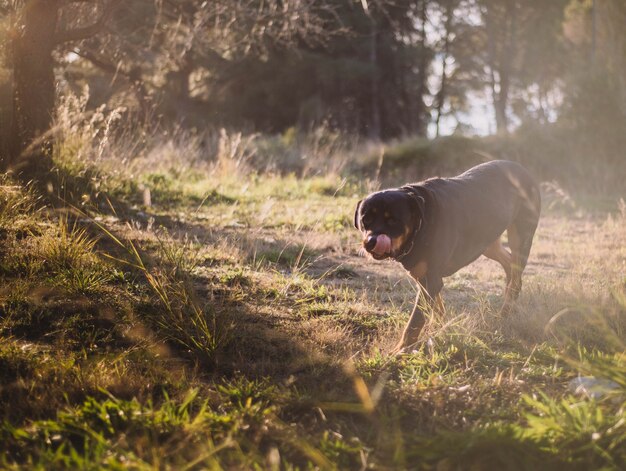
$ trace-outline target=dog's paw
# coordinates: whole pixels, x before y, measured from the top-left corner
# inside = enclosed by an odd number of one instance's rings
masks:
[[[393,348],[395,349],[391,352],[390,356],[397,357],[402,357],[407,355],[410,353],[405,346],[402,348]]]
[[[401,356],[410,354],[416,351],[416,345],[415,343],[408,345],[407,345],[403,342],[401,342],[395,346],[390,352],[391,357],[392,356]]]
[[[390,350],[389,355],[392,356],[399,356],[403,354],[404,353],[404,349],[405,347],[397,345],[395,347]]]

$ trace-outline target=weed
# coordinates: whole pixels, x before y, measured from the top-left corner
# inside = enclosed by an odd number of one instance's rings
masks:
[[[96,269],[92,266],[79,266],[69,270],[65,270],[60,273],[57,279],[61,286],[66,287],[69,291],[84,294],[97,293],[112,279],[112,275],[107,270],[101,269]]]
[[[188,258],[188,251],[174,248],[166,243],[160,243],[162,253],[170,261],[161,267],[149,267],[133,242],[121,240],[101,224],[96,223],[97,227],[119,247],[125,251],[125,258],[111,257],[115,261],[127,265],[140,272],[158,300],[159,309],[153,310],[154,304],[146,304],[144,314],[147,320],[157,327],[165,338],[174,342],[180,346],[196,353],[204,362],[213,362],[214,353],[221,341],[220,337],[217,333],[216,314],[210,305],[200,303],[186,269],[196,266],[197,260]]]
[[[7,176],[0,176],[0,236],[9,229],[17,229],[16,225],[21,218],[22,223],[28,221],[27,215],[35,211],[37,207],[37,198],[32,190],[25,190],[20,186],[15,185]],[[28,227],[27,223],[24,229]]]
[[[85,262],[87,256],[92,253],[97,241],[89,236],[84,228],[80,228],[75,224],[69,227],[67,219],[60,218],[57,233],[38,241],[39,254],[45,260],[48,267],[51,271],[60,272],[82,264]]]

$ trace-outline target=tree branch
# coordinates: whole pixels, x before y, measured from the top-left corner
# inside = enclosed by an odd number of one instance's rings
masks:
[[[112,74],[119,74],[128,77],[129,74],[122,68],[104,60],[100,58],[92,52],[84,49],[79,49],[75,48],[72,52],[93,64],[93,65],[106,72]]]
[[[55,42],[58,44],[66,42],[83,40],[91,37],[100,32],[112,14],[118,4],[121,3],[121,0],[110,0],[101,16],[96,22],[89,26],[72,29],[58,32],[55,37]]]

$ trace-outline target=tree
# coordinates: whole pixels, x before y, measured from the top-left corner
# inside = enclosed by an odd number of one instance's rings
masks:
[[[55,63],[53,52],[59,48],[67,47],[67,44],[90,37],[101,31],[113,8],[120,0],[110,0],[98,9],[99,2],[84,0],[25,0],[21,2],[2,2],[2,10],[12,16],[11,63],[13,71],[13,98],[11,136],[8,148],[8,155],[3,157],[0,163],[4,169],[13,168],[26,179],[34,178],[46,172],[51,167],[52,140],[49,134],[53,119],[56,98],[54,68]],[[101,11],[93,23],[87,25],[69,26],[72,14],[63,15],[63,10],[79,3],[83,11],[87,6]]]
[[[456,7],[462,11],[453,17],[464,18],[452,23],[453,40],[449,42],[449,54],[455,65],[446,73],[445,86],[449,99],[462,103],[469,92],[473,90],[488,94],[490,98],[497,131],[505,133],[510,130],[512,120],[525,119],[529,117],[547,119],[549,103],[546,96],[558,86],[558,79],[563,75],[566,58],[561,29],[564,7],[568,0],[555,0],[548,2],[537,0],[461,0]],[[444,100],[437,100],[440,106]]]
[[[73,52],[81,58],[66,69],[73,71],[71,77],[96,84],[105,73],[115,85],[104,90],[95,86],[89,88],[102,100],[108,100],[115,93],[123,94],[132,111],[138,111],[152,120],[156,118],[175,122],[179,125],[197,127],[215,124],[233,124],[234,104],[223,101],[232,84],[242,80],[247,71],[241,66],[279,54],[287,54],[300,46],[322,42],[333,35],[329,20],[332,16],[332,5],[311,0],[215,0],[211,2],[200,2],[193,0],[135,0],[120,5],[108,26],[108,35],[99,35],[75,45]],[[134,94],[135,100],[128,96],[129,91]],[[240,96],[245,92],[239,91],[235,96]]]
[[[49,132],[53,121],[56,95],[55,82],[55,67],[69,69],[66,57],[70,51],[99,71],[126,80],[144,111],[154,111],[151,104],[176,107],[207,104],[197,102],[191,95],[191,75],[201,70],[213,71],[218,66],[224,69],[252,54],[262,54],[270,48],[324,36],[323,20],[312,0],[218,0],[210,2],[198,2],[194,0],[140,0],[129,2],[113,0],[0,0],[0,10],[11,16],[14,34],[11,43],[10,65],[13,70],[13,114],[10,152],[2,158],[2,167],[18,169],[27,179],[46,172],[50,168],[53,142]],[[85,24],[84,18],[97,18],[93,23]],[[74,63],[71,68],[75,72],[81,68]]]
[[[508,109],[511,85],[514,75],[514,61],[518,52],[519,6],[517,0],[508,0],[502,1],[488,0],[482,2],[481,11],[483,17],[487,45],[486,61],[489,77],[489,84],[492,96],[497,132],[508,132],[509,122]]]
[[[261,131],[276,132],[296,124],[305,130],[324,122],[336,129],[377,139],[385,139],[410,134],[424,135],[429,117],[424,98],[428,93],[428,72],[433,53],[426,41],[429,0],[349,2],[342,0],[323,1],[333,14],[327,17],[334,34],[318,42],[297,42],[293,48],[272,47],[263,54],[250,56],[234,67],[218,69],[210,79],[208,89],[214,92],[207,101],[213,101],[225,121],[238,125],[245,124]]]

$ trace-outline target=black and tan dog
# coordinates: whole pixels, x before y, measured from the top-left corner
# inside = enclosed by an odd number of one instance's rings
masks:
[[[481,254],[500,263],[505,271],[507,280],[502,314],[508,313],[514,300],[518,297],[522,283],[521,276],[526,265],[539,217],[541,205],[538,185],[522,166],[514,162],[497,160],[481,164],[454,178],[432,178],[422,182],[374,193],[359,202],[355,214],[355,226],[363,233],[363,247],[377,260],[392,258],[400,262],[417,282],[419,287],[415,306],[400,341],[393,351],[400,352],[415,343],[425,323],[424,315],[420,307],[420,292],[425,291],[427,303],[436,300],[440,311],[443,307],[440,295],[444,279],[478,258]],[[507,230],[510,253],[503,247],[500,237]]]

